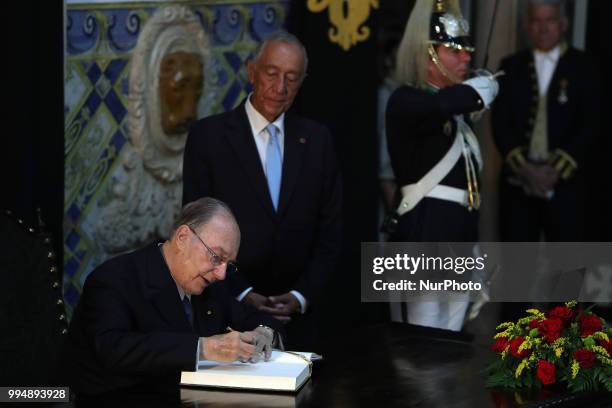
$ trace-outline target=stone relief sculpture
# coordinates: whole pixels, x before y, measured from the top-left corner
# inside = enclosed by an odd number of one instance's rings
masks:
[[[166,236],[173,220],[180,208],[182,185],[182,155],[189,127],[197,118],[205,115],[211,104],[207,97],[203,98],[205,65],[208,58],[208,43],[200,21],[188,7],[175,5],[159,9],[149,20],[143,28],[132,56],[129,78],[129,98],[128,115],[129,143],[122,149],[119,166],[112,172],[112,179],[103,199],[99,203],[99,215],[93,218],[95,235],[106,254],[114,254],[134,249],[154,239]]]

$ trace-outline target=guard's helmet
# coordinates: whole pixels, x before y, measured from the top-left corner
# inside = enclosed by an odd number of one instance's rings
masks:
[[[443,45],[460,50],[463,49],[469,52],[473,52],[474,48],[469,41],[469,25],[467,21],[460,16],[457,16],[448,12],[447,5],[445,0],[435,0],[430,21],[430,26],[429,43],[436,45]]]

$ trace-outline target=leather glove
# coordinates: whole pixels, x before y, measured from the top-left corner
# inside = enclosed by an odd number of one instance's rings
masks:
[[[491,104],[497,95],[499,90],[499,85],[496,79],[491,75],[484,75],[471,78],[462,83],[471,87],[478,93],[484,104],[486,108],[489,108]]]

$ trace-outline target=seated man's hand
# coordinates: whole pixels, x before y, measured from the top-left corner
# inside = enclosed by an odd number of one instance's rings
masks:
[[[273,306],[273,304],[269,301],[268,297],[262,295],[252,290],[243,298],[243,302],[244,302],[253,306],[258,310],[262,310],[262,306]]]
[[[255,339],[253,332],[243,332],[233,331],[226,334],[222,334],[201,338],[202,344],[200,352],[203,359],[221,362],[232,362],[238,360],[245,362],[253,358],[256,350]]]
[[[270,313],[277,319],[285,323],[291,321],[290,315],[301,312],[301,305],[295,296],[289,292],[284,294],[275,296],[271,296],[267,299],[272,303],[272,307],[266,306],[262,307],[260,310]]]
[[[258,326],[255,330],[248,332],[244,333],[252,335],[253,343],[251,343],[255,346],[255,350],[253,356],[248,360],[253,363],[256,363],[260,360],[263,354],[264,361],[268,361],[271,356],[274,338],[274,330],[268,327],[264,326]]]

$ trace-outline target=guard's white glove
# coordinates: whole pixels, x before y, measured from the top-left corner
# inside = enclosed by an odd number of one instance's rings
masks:
[[[464,81],[463,84],[467,85],[471,87],[478,93],[484,104],[486,108],[489,108],[491,104],[497,95],[499,90],[499,85],[497,81],[493,75],[482,75]]]

